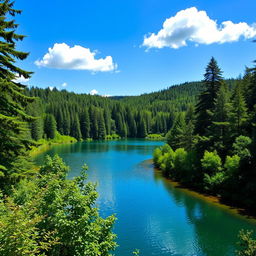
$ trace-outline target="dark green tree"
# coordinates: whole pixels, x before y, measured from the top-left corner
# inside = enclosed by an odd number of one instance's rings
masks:
[[[167,134],[167,143],[174,149],[184,147],[184,135],[186,126],[184,114],[182,112],[178,114],[172,128],[171,129]]]
[[[54,139],[56,135],[56,122],[54,116],[51,114],[46,114],[44,120],[44,132],[46,136],[46,138],[50,139]]]
[[[212,121],[212,117],[211,113],[214,109],[218,91],[220,87],[223,80],[222,76],[222,72],[217,63],[215,59],[212,57],[209,63],[206,68],[206,71],[204,75],[204,80],[205,88],[201,94],[200,94],[198,102],[196,106],[196,119],[195,132],[202,136],[206,135],[208,127],[210,126]]]
[[[247,109],[243,93],[240,82],[239,82],[235,88],[231,106],[230,115],[230,121],[232,129],[232,132],[233,136],[239,136],[241,133],[242,135],[242,129],[245,125],[247,121],[248,118]]]
[[[27,124],[26,121],[34,120],[32,117],[26,114],[25,109],[28,103],[33,101],[33,98],[26,96],[23,94],[25,86],[14,81],[18,77],[29,78],[32,73],[24,70],[16,66],[16,60],[25,60],[29,53],[27,53],[16,50],[16,43],[23,40],[24,36],[16,33],[18,25],[13,18],[22,12],[13,8],[15,2],[8,0],[1,0],[0,3],[0,80],[0,144],[0,174],[1,182],[14,178],[15,180],[19,177],[23,176],[28,171],[24,163],[20,164],[26,156],[27,152],[31,143],[25,138]]]
[[[99,131],[98,135],[98,139],[103,140],[105,139],[106,135],[106,129],[104,119],[103,113],[102,109],[99,113],[98,126],[99,128],[98,133]]]
[[[223,158],[227,152],[227,149],[230,143],[230,137],[229,130],[230,132],[229,114],[231,106],[230,106],[228,89],[227,88],[226,84],[223,83],[218,91],[215,106],[213,113],[212,119],[212,123],[209,129],[209,135],[210,135],[213,142],[215,148],[219,152],[221,157]]]
[[[82,138],[82,136],[80,128],[80,122],[78,116],[78,115],[77,113],[74,117],[74,118],[71,125],[71,136],[77,139],[77,140],[81,140]]]
[[[80,120],[81,130],[82,138],[85,140],[89,138],[90,138],[90,121],[88,109],[86,108],[81,114]]]

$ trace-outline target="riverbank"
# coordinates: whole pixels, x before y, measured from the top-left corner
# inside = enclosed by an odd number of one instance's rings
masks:
[[[38,144],[38,146],[33,146],[30,151],[30,156],[33,157],[46,151],[52,146],[54,145],[69,144],[77,142],[78,141],[74,138],[70,136],[68,136],[57,134],[55,138],[53,139],[42,139],[37,142]]]
[[[162,179],[166,184],[175,188],[192,197],[197,198],[213,205],[216,207],[220,208],[229,213],[233,215],[242,219],[246,219],[254,224],[256,224],[256,215],[250,213],[247,209],[231,205],[221,199],[221,197],[211,195],[197,191],[191,188],[186,186],[179,182],[173,180],[168,177],[164,176],[163,172],[159,169],[158,168],[154,168],[156,177]],[[150,164],[154,165],[153,164],[153,160],[150,160]]]

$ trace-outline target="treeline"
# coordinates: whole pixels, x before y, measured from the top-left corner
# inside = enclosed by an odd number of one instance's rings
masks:
[[[144,138],[151,134],[161,134],[165,136],[172,126],[178,112],[187,110],[191,106],[195,104],[196,98],[199,92],[203,90],[204,84],[201,82],[192,82],[179,85],[173,86],[165,90],[139,96],[114,98],[109,98],[84,94],[77,94],[65,91],[66,90],[58,91],[55,87],[53,90],[47,89],[32,88],[26,91],[27,95],[38,98],[38,100],[28,107],[28,113],[38,118],[31,126],[31,135],[33,139],[37,140],[43,137],[51,138],[56,130],[63,135],[69,135],[79,140],[85,140],[89,139],[102,140],[113,137],[132,138]],[[235,80],[226,80],[228,87],[234,87]]]
[[[31,135],[33,139],[37,140],[43,137],[52,138],[55,129],[61,134],[73,136],[78,140],[86,140],[88,139],[103,140],[107,137],[118,135],[123,138],[130,137],[144,138],[149,134],[156,133],[165,135],[170,128],[176,111],[171,112],[161,111],[155,113],[141,107],[133,107],[132,103],[127,104],[117,100],[105,98],[100,96],[94,96],[83,94],[76,94],[65,91],[51,90],[47,89],[32,88],[26,92],[28,96],[37,97],[37,101],[28,106],[27,112],[38,118],[31,125]]]
[[[213,57],[206,68],[204,79],[204,90],[200,93],[195,107],[188,108],[185,113],[181,112],[177,115],[172,127],[167,135],[167,140],[168,144],[155,150],[154,155],[154,162],[157,167],[163,170],[166,175],[172,178],[200,191],[219,196],[227,202],[241,206],[251,210],[256,213],[256,132],[256,68],[247,68],[244,77],[236,81],[235,88],[229,87],[222,77],[222,71],[218,66],[216,61]]]

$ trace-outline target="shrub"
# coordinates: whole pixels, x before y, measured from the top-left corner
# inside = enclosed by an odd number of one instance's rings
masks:
[[[249,137],[241,135],[235,139],[235,143],[233,145],[233,150],[234,154],[236,154],[242,159],[247,158],[245,157],[250,157],[251,155],[249,148],[249,147],[252,142],[252,141]]]
[[[204,174],[204,189],[215,194],[219,192],[222,185],[225,180],[226,176],[225,177],[225,172],[221,171],[222,172],[218,172],[211,176],[207,174]]]
[[[186,164],[187,153],[184,148],[180,148],[175,151],[174,166],[175,172],[173,174],[174,178],[179,179],[183,178],[182,177],[182,176],[186,170],[187,167]]]
[[[253,232],[251,231],[247,231],[241,230],[239,233],[239,240],[238,244],[239,248],[237,251],[237,255],[240,256],[256,256],[256,240],[254,239],[253,238]]]
[[[225,167],[226,171],[228,176],[233,176],[235,172],[236,173],[239,169],[240,161],[240,157],[237,155],[233,155],[235,156],[227,156],[226,159],[224,167]]]
[[[201,161],[202,167],[205,172],[210,175],[220,171],[222,170],[222,164],[221,159],[218,155],[216,151],[211,152],[205,151],[203,158]]]

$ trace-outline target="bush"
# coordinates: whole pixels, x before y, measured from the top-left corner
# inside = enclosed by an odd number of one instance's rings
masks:
[[[249,137],[245,136],[240,136],[235,139],[235,143],[233,145],[233,150],[234,154],[236,154],[242,159],[244,159],[251,156],[251,154],[249,148],[252,142],[252,141]]]
[[[227,176],[232,176],[236,173],[238,172],[240,163],[240,157],[237,155],[233,155],[235,156],[230,157],[232,156],[227,156],[224,167],[225,167],[227,174]]]
[[[240,256],[256,256],[256,240],[254,239],[253,238],[253,232],[251,231],[247,231],[241,230],[239,233],[239,240],[238,244],[239,248],[237,251],[237,255]]]
[[[180,180],[182,177],[187,168],[186,164],[187,154],[187,153],[184,148],[180,148],[175,151],[174,166],[175,172],[174,170],[173,177],[176,179]]]
[[[201,158],[201,162],[203,170],[208,174],[211,175],[222,170],[222,164],[221,159],[218,155],[216,151],[211,152],[205,151],[203,158],[202,160]]]
[[[5,256],[21,256],[25,255],[34,256],[45,255],[60,256],[80,256],[85,255],[87,256],[110,255],[109,251],[113,250],[117,244],[114,242],[115,236],[111,231],[116,217],[112,216],[105,219],[101,218],[95,204],[98,195],[96,191],[96,185],[91,183],[86,183],[86,175],[85,171],[86,167],[80,176],[71,180],[66,179],[68,168],[57,155],[53,158],[47,157],[45,165],[40,168],[39,175],[32,181],[23,180],[18,187],[13,193],[13,197],[0,201],[0,255]]]
[[[159,160],[160,156],[162,156],[162,152],[160,148],[156,148],[154,151],[153,156],[153,162],[155,166],[155,167],[159,168],[161,164],[161,162]]]
[[[226,178],[225,173],[225,172],[220,171],[222,172],[217,172],[217,173],[211,176],[207,174],[204,174],[204,189],[214,194],[219,193],[222,186],[222,185]]]

